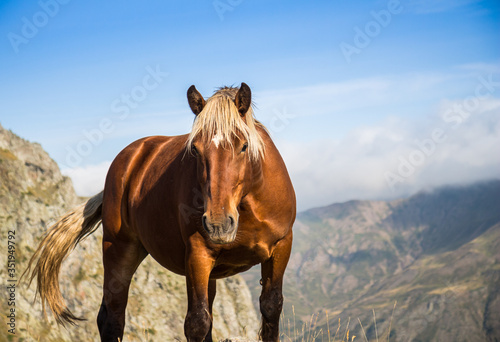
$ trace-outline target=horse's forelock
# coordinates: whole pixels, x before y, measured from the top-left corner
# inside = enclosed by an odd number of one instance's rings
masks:
[[[254,119],[252,107],[249,109],[244,118],[242,118],[233,100],[239,88],[225,87],[221,87],[213,96],[207,100],[204,108],[196,117],[190,134],[187,141],[187,150],[191,151],[193,140],[200,135],[205,144],[209,144],[216,138],[223,146],[228,145],[232,146],[233,139],[241,134],[248,143],[248,149],[249,157],[253,160],[258,160],[264,156],[265,146],[257,127],[265,128],[261,123]]]

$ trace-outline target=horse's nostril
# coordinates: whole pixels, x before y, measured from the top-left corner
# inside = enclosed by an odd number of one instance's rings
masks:
[[[234,225],[234,220],[233,216],[229,216],[229,222],[231,227],[235,226]]]
[[[205,213],[202,217],[202,224],[204,229],[208,232],[209,232],[209,230],[207,224],[207,217]]]

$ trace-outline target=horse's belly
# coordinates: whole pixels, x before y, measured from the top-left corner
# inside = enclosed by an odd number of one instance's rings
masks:
[[[164,253],[157,253],[154,251],[149,253],[151,254],[150,255],[162,266],[170,271],[180,275],[185,275],[185,271],[184,260],[175,260],[168,255]]]
[[[252,267],[254,265],[236,266],[219,265],[215,267],[214,268],[209,277],[217,279],[229,277],[242,272],[246,271]]]
[[[174,233],[165,229],[153,229],[149,232],[143,231],[149,228],[144,228],[139,234],[142,244],[150,255],[161,265],[165,268],[173,272],[181,275],[185,275],[185,246],[180,235]]]

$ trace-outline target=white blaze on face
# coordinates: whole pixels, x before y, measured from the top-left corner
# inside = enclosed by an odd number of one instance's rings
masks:
[[[219,145],[223,139],[223,138],[222,134],[218,133],[213,137],[212,141],[216,147],[217,149],[219,146]]]

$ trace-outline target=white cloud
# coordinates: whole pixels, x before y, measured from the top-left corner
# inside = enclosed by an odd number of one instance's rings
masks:
[[[279,145],[295,186],[300,210],[311,207],[355,199],[385,199],[406,196],[426,188],[455,183],[468,183],[491,178],[500,178],[500,154],[498,150],[500,143],[500,99],[490,98],[481,100],[481,105],[464,121],[455,126],[441,119],[441,113],[435,113],[434,119],[422,126],[399,119],[388,119],[380,125],[360,127],[352,131],[339,141],[331,140],[318,140],[307,143],[291,143],[280,141]],[[389,173],[399,177],[393,186],[386,180]],[[435,130],[442,134],[433,136]],[[444,111],[447,106],[443,106],[440,111]]]
[[[294,88],[257,92],[254,97],[257,106],[256,117],[264,123],[275,137],[287,135],[293,141],[293,137],[299,136],[309,138],[328,138],[332,136],[342,136],[347,132],[359,127],[360,123],[379,122],[388,116],[407,117],[420,117],[427,115],[429,110],[429,103],[436,103],[443,97],[452,96],[456,93],[457,81],[461,82],[466,79],[465,84],[460,83],[460,88],[468,90],[476,85],[477,81],[475,77],[469,77],[470,70],[460,70],[452,74],[447,72],[392,75],[382,75],[378,77],[356,79]],[[286,123],[286,129],[282,129],[284,125],[279,125],[280,131],[273,130],[277,112],[287,112],[294,118]]]
[[[295,113],[301,116],[311,116],[348,110],[382,103],[388,98],[388,88],[393,86],[394,81],[387,77],[380,77],[378,78],[369,78],[327,83],[287,89],[271,90],[256,93],[254,97],[259,114],[268,112],[272,112],[269,108],[274,108],[293,107]],[[362,95],[363,101],[359,100]]]
[[[82,196],[92,196],[103,190],[106,175],[111,163],[110,161],[105,161],[96,165],[90,165],[79,167],[62,169],[62,174],[69,176],[72,180],[77,195]]]

